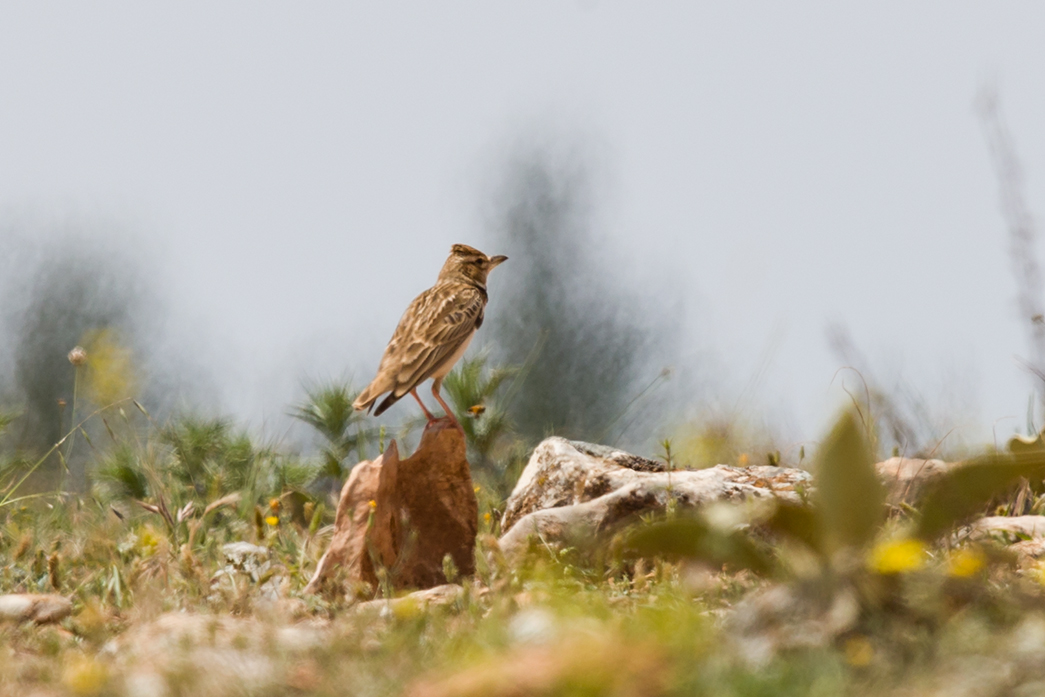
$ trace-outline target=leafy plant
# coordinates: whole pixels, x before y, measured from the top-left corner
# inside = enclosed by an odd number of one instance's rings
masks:
[[[366,459],[367,445],[374,440],[376,433],[374,429],[364,428],[365,414],[354,410],[352,404],[358,394],[349,384],[331,382],[306,388],[307,400],[291,408],[289,415],[313,427],[323,440],[321,473],[333,480],[332,487],[339,487],[346,473],[345,466],[346,458],[354,451],[359,460]]]
[[[952,533],[973,516],[984,513],[990,503],[1025,478],[1040,481],[1045,475],[1045,450],[1034,450],[1013,455],[993,454],[972,460],[933,481],[917,510],[908,508],[906,513],[888,518],[883,487],[875,471],[869,439],[856,413],[846,411],[823,442],[816,458],[816,489],[807,501],[776,504],[768,515],[756,515],[750,525],[764,533],[754,536],[717,528],[700,517],[664,519],[633,529],[626,538],[625,550],[640,558],[663,556],[696,560],[715,568],[745,569],[784,581],[794,607],[822,613],[837,598],[855,602],[859,611],[836,631],[883,631],[884,627],[897,626],[892,638],[902,643],[910,640],[912,626],[937,626],[959,608],[972,603],[996,615],[1029,600],[1011,588],[1006,597],[978,581],[992,565],[1010,565],[1012,556],[977,545],[965,546],[946,554],[930,551],[939,539],[954,540]],[[927,597],[938,598],[944,602],[926,602]]]
[[[640,528],[630,535],[626,545],[627,549],[640,552],[645,556],[659,555],[674,558],[684,558],[699,559],[715,567],[727,565],[735,569],[748,569],[757,573],[769,573],[772,568],[772,559],[746,535],[739,531],[723,531],[696,517],[687,517],[666,520],[656,525]]]
[[[1040,482],[1045,476],[1045,451],[1039,450],[1008,455],[994,454],[975,459],[947,474],[932,485],[925,496],[916,528],[917,536],[928,541],[934,540],[977,513],[982,512],[989,502],[1015,485],[1023,478]]]
[[[845,412],[822,444],[817,459],[817,487],[811,503],[777,505],[773,514],[762,523],[772,531],[792,538],[809,548],[829,563],[832,557],[842,552],[859,554],[868,547],[880,531],[885,520],[884,490],[875,472],[869,444],[855,414]],[[693,540],[688,556],[719,565],[729,558],[745,559],[751,556],[746,536],[723,535],[711,526],[690,523],[663,521],[633,536],[628,546],[641,554],[656,553],[659,536],[676,537],[680,534],[680,525],[688,525],[692,534],[707,541]],[[744,568],[753,568],[752,563],[743,563]],[[736,550],[732,554],[726,550],[732,546]],[[769,565],[761,565],[763,571],[769,570]],[[678,551],[679,542],[672,545]]]
[[[469,459],[473,467],[492,475],[496,474],[498,469],[494,460],[494,453],[499,445],[503,445],[513,434],[512,422],[498,395],[507,382],[519,373],[514,367],[503,367],[489,368],[488,363],[488,353],[484,351],[472,356],[464,358],[447,377],[444,384],[459,421],[463,427],[470,452]]]
[[[107,456],[96,472],[98,479],[108,485],[117,497],[138,500],[145,500],[149,495],[149,485],[144,472],[138,461],[135,450],[130,444],[120,443],[114,451]]]
[[[819,516],[824,546],[830,553],[846,547],[862,548],[872,540],[885,518],[885,491],[876,473],[869,443],[854,413],[848,410],[842,416],[820,448],[817,458],[815,508]]]
[[[176,464],[170,471],[178,480],[190,485],[200,494],[208,493],[217,496],[245,487],[254,473],[255,462],[258,454],[246,433],[234,433],[230,422],[223,419],[208,419],[189,415],[176,421],[160,431],[160,440],[172,448]]]

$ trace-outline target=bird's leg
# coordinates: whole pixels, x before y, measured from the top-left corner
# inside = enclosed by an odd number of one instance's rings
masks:
[[[443,408],[446,414],[446,416],[452,423],[455,428],[464,436],[464,432],[463,428],[454,415],[452,411],[442,398],[440,392],[442,381],[441,377],[433,380],[432,393],[435,398]]]
[[[436,419],[427,409],[423,402],[418,395],[415,388],[411,392],[412,396],[416,399],[425,415],[428,422],[430,423]]]

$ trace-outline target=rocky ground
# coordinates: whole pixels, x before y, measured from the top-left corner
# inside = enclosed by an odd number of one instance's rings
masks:
[[[597,445],[550,438],[537,446],[503,510],[498,536],[478,532],[473,485],[455,431],[435,429],[410,458],[401,459],[394,445],[377,460],[356,466],[344,488],[323,556],[307,576],[292,572],[293,560],[272,543],[224,542],[211,564],[191,549],[157,545],[135,565],[134,579],[116,570],[106,588],[134,599],[26,592],[1,596],[0,685],[4,694],[229,695],[233,694],[600,695],[764,694],[1045,695],[1045,613],[1039,560],[1045,553],[1045,516],[973,516],[937,540],[912,534],[912,512],[962,463],[895,458],[873,465],[889,514],[870,532],[864,549],[830,547],[835,531],[816,528],[816,514],[828,505],[808,471],[783,467],[715,467],[692,472]],[[43,558],[42,576],[61,573]]]

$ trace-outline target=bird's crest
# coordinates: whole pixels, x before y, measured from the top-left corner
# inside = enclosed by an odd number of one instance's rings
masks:
[[[464,244],[457,243],[452,245],[450,254],[462,256],[475,256],[484,258],[487,256],[477,249]]]

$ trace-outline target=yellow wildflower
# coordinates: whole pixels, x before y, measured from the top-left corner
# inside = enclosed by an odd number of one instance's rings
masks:
[[[1045,562],[1039,561],[1027,570],[1027,576],[1040,584],[1045,585]]]
[[[151,525],[147,525],[142,530],[138,541],[139,547],[143,555],[147,556],[153,554],[158,548],[160,541],[160,536],[157,532]]]
[[[870,641],[865,637],[861,635],[856,635],[849,638],[845,643],[844,647],[845,659],[848,664],[855,667],[864,667],[870,664],[874,655],[874,649]]]
[[[108,672],[104,664],[88,657],[82,657],[69,662],[62,674],[62,681],[73,694],[80,695],[96,695],[101,693],[105,687],[108,680]]]
[[[970,577],[976,574],[986,566],[986,557],[980,549],[973,547],[967,547],[957,551],[950,557],[948,567],[948,576],[964,578]]]
[[[274,511],[278,511],[281,507],[281,503],[279,498],[272,498],[269,502],[269,506],[270,510]]]
[[[276,527],[279,523],[279,517],[272,515],[274,516],[269,516],[265,518],[265,522],[270,526]]]
[[[925,547],[921,541],[913,539],[902,539],[879,542],[873,549],[870,556],[870,567],[881,574],[893,574],[907,572],[921,568],[925,562]]]
[[[371,510],[376,510],[377,504],[376,500],[372,499],[368,501],[368,506],[369,506]]]

